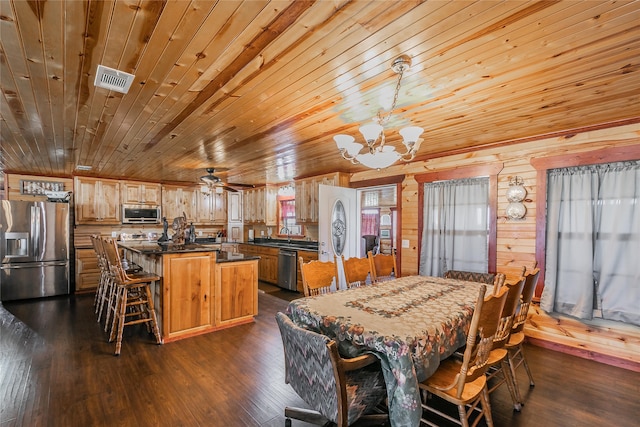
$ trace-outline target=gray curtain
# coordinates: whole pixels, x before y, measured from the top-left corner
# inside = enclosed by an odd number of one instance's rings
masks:
[[[444,181],[424,184],[423,224],[419,273],[428,276],[442,276],[446,270],[459,270],[486,273],[488,269],[488,223],[489,177]]]
[[[640,250],[640,161],[551,170],[548,173],[546,256],[545,284],[540,305],[545,311],[562,313],[584,319],[592,319],[595,313],[604,318],[640,325],[640,269],[638,265]]]

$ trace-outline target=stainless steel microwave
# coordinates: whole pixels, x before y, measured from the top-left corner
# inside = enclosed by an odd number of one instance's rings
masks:
[[[161,211],[160,206],[144,205],[140,205],[122,204],[122,224],[159,224],[161,221]]]

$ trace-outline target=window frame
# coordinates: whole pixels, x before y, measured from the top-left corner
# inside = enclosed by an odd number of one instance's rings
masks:
[[[455,169],[450,169],[420,174],[416,174],[414,178],[418,184],[418,242],[422,242],[422,233],[424,222],[423,214],[424,204],[424,184],[438,181],[473,178],[488,176],[489,180],[488,211],[488,271],[490,273],[496,273],[497,269],[497,207],[498,185],[498,175],[504,167],[503,163],[493,163],[491,164],[456,167]],[[418,243],[418,260],[421,260],[421,245]]]
[[[300,227],[300,234],[296,234],[292,233],[288,234],[281,234],[280,231],[285,227],[289,228],[288,226],[284,225],[283,221],[282,212],[282,201],[289,201],[293,200],[295,203],[295,196],[284,196],[278,195],[276,199],[277,201],[277,231],[276,235],[279,237],[287,237],[285,238],[294,237],[305,237],[305,229],[304,225],[296,222],[296,226]],[[295,209],[293,218],[295,219]]]
[[[531,157],[530,163],[537,171],[536,184],[536,204],[536,227],[535,258],[540,271],[534,299],[539,300],[544,287],[547,219],[546,204],[547,196],[547,178],[548,170],[551,169],[607,163],[640,159],[640,144],[619,147],[609,147],[585,152],[548,156]]]

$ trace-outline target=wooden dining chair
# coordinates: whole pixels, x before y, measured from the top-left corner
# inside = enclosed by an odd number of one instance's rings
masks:
[[[352,257],[347,259],[342,254],[341,258],[345,276],[347,288],[360,287],[373,282],[371,267],[371,261],[367,258]]]
[[[523,350],[524,334],[524,328],[537,283],[540,269],[535,267],[530,273],[526,273],[524,277],[525,281],[517,310],[513,320],[513,324],[509,339],[505,345],[505,347],[508,352],[508,362],[514,380],[516,395],[519,402],[523,403],[517,382],[516,369],[523,364],[529,379],[529,386],[534,388],[535,384]]]
[[[507,296],[496,333],[493,340],[493,347],[489,357],[487,374],[489,395],[501,385],[506,383],[513,403],[514,410],[521,411],[521,403],[518,395],[515,390],[515,382],[508,361],[508,352],[505,347],[509,339],[511,332],[516,311],[525,282],[525,277],[520,280],[515,282],[506,283],[503,287],[507,289]]]
[[[422,401],[423,415],[420,421],[431,426],[438,426],[434,422],[425,418],[425,411],[433,413],[443,418],[463,426],[468,426],[472,413],[477,412],[473,423],[474,427],[484,416],[487,426],[492,427],[493,423],[487,385],[487,378],[485,374],[488,367],[489,356],[493,346],[493,341],[507,296],[507,288],[503,287],[497,294],[491,294],[485,297],[487,287],[483,284],[480,288],[470,325],[465,348],[462,359],[452,356],[442,361],[434,374],[419,384],[423,397]],[[457,406],[458,410],[458,419],[429,404],[434,395]]]
[[[323,335],[297,326],[285,313],[277,312],[276,317],[283,343],[285,358],[285,382],[289,384],[311,409],[285,407],[285,426],[291,426],[291,418],[319,425],[334,425],[347,427],[356,421],[372,421],[383,422],[388,420],[388,413],[379,413],[378,409],[386,396],[386,386],[378,358],[371,353],[344,360],[339,354],[336,342]]]
[[[456,270],[449,270],[444,273],[443,277],[452,279],[482,283],[493,285],[493,292],[496,293],[504,283],[506,278],[505,274],[501,273],[483,273],[466,271]]]
[[[371,270],[374,283],[386,281],[394,279],[398,277],[398,271],[396,263],[396,258],[394,253],[388,254],[383,254],[379,253],[375,255],[369,250],[368,255],[371,265]]]
[[[303,257],[299,257],[300,270],[302,277],[304,292],[305,297],[333,292],[332,291],[332,285],[338,276],[337,272],[336,263],[332,262],[325,262],[318,260],[312,260],[306,263],[304,261]],[[337,287],[337,282],[335,284]]]

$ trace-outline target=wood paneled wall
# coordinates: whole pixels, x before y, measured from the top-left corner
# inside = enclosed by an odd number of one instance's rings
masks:
[[[402,185],[402,238],[410,240],[410,248],[402,248],[402,274],[418,274],[418,216],[421,208],[418,204],[418,185],[413,176],[417,174],[497,162],[502,162],[504,167],[498,176],[497,269],[510,274],[519,274],[523,266],[530,268],[535,265],[536,227],[536,171],[531,162],[532,158],[591,151],[609,147],[633,146],[640,144],[640,123],[558,137],[501,146],[484,150],[435,158],[406,164],[397,164],[383,171],[373,170],[357,173],[352,176],[352,182],[404,174],[406,177]],[[516,175],[523,178],[527,194],[525,204],[528,213],[523,220],[507,220],[504,212],[508,203],[505,196],[509,183],[509,178]],[[422,148],[428,150],[428,134]]]
[[[502,146],[484,150],[435,158],[403,165],[395,165],[382,172],[372,170],[354,174],[351,181],[369,180],[383,176],[406,174],[402,187],[402,239],[409,239],[410,248],[402,248],[401,267],[403,275],[418,274],[418,218],[421,208],[418,204],[418,184],[413,177],[417,174],[486,163],[502,162],[504,166],[498,177],[497,262],[497,270],[504,272],[509,276],[519,276],[523,266],[530,268],[536,264],[536,200],[545,195],[536,192],[536,171],[530,159],[593,151],[607,148],[628,146],[637,149],[640,144],[640,123],[622,126]],[[639,327],[616,329],[614,321],[610,327],[600,328],[598,346],[586,338],[592,326],[578,321],[571,322],[561,321],[558,317],[543,313],[538,309],[531,315],[526,333],[557,348],[584,357],[634,369],[640,366],[640,354],[633,350],[638,348]],[[527,194],[525,204],[528,213],[523,220],[507,220],[504,214],[507,202],[505,194],[509,183],[509,177],[518,175],[523,178]],[[532,315],[537,319],[545,319],[544,335],[540,327],[531,321]],[[428,134],[422,146],[424,150],[428,149]]]
[[[73,180],[69,178],[53,177],[46,177],[33,175],[12,174],[8,173],[4,175],[6,187],[6,200],[13,200],[40,201],[46,201],[47,197],[43,195],[25,195],[20,193],[20,180],[49,181],[62,182],[64,185],[64,191],[73,191]]]

